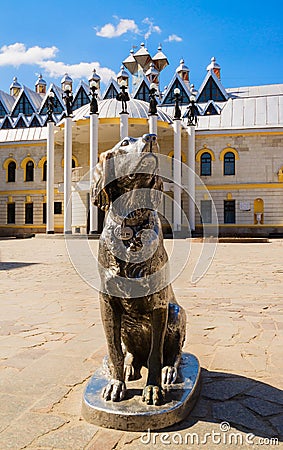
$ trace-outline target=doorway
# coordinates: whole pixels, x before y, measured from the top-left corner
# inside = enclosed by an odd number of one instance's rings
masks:
[[[235,200],[224,200],[224,223],[227,224],[235,224],[236,222],[236,221]]]

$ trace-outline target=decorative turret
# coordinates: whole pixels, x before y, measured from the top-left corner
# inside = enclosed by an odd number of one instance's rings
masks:
[[[155,66],[153,62],[150,64],[150,68],[146,71],[146,76],[147,78],[150,83],[154,83],[158,85],[159,83],[159,78],[158,80],[159,75],[159,71],[155,68]]]
[[[46,94],[46,88],[47,84],[45,80],[43,79],[41,74],[39,74],[38,77],[38,79],[35,84],[35,91],[40,94]]]
[[[73,81],[71,77],[70,77],[66,72],[64,76],[61,80],[61,86],[63,91],[64,91],[66,90],[66,86],[70,86],[70,91],[72,91],[72,87]]]
[[[100,88],[100,83],[101,77],[96,73],[96,69],[94,67],[92,75],[89,79],[89,83],[91,85],[94,81],[96,84],[96,89],[99,90]]]
[[[150,55],[146,48],[144,43],[141,43],[140,49],[133,55],[135,60],[136,60],[139,65],[143,70],[144,71],[148,70],[149,67],[152,60]]]
[[[152,60],[154,63],[156,69],[160,72],[169,64],[168,60],[164,53],[163,54],[161,44],[158,48],[158,51],[152,59]]]
[[[133,76],[138,70],[138,64],[134,57],[134,51],[133,48],[130,52],[130,54],[123,62],[123,64],[127,69]]]
[[[207,67],[207,71],[212,70],[215,74],[220,81],[220,75],[221,68],[220,66],[217,62],[216,64],[216,58],[214,57],[211,58],[211,62]]]
[[[184,60],[185,59],[181,59],[180,61],[180,65],[177,67],[176,72],[183,80],[186,84],[189,84],[189,68],[185,65]]]
[[[120,68],[120,72],[117,75],[117,81],[119,85],[120,85],[123,80],[128,88],[129,82],[128,84],[129,79],[129,76],[124,67],[124,65],[123,64]]]
[[[17,79],[17,77],[14,77],[13,80],[12,84],[10,86],[10,95],[14,96],[15,98],[18,95],[21,89],[21,86]]]

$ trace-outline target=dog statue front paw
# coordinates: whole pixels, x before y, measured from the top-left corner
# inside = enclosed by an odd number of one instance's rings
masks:
[[[126,364],[124,368],[124,376],[126,381],[130,381],[137,380],[141,378],[140,369],[136,368],[131,364]]]
[[[163,385],[168,385],[173,384],[176,380],[178,375],[178,371],[176,367],[172,366],[164,366],[162,370],[162,379]]]
[[[102,392],[102,396],[104,400],[111,400],[114,402],[120,401],[124,399],[126,392],[126,386],[124,382],[119,380],[113,379],[112,378]]]
[[[143,390],[142,399],[146,404],[158,406],[159,405],[163,402],[163,392],[161,387],[160,386],[148,385]]]

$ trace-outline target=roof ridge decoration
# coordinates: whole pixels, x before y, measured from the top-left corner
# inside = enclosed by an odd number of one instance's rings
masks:
[[[120,92],[120,88],[119,85],[116,80],[112,77],[109,80],[104,92],[102,96],[102,100],[105,100],[111,98],[116,98],[116,95]],[[109,98],[110,92],[112,86],[114,92],[113,93],[114,96],[110,96]]]
[[[0,116],[1,118],[5,117],[5,116],[8,112],[6,107],[5,102],[2,101],[1,96],[0,98]]]
[[[28,127],[28,123],[26,118],[24,114],[20,112],[17,118],[14,123],[13,127],[16,128],[26,128]],[[20,125],[23,124],[23,126]]]
[[[220,80],[215,74],[212,69],[209,69],[199,89],[198,96],[197,94],[196,101],[201,103],[205,103],[209,100],[221,101],[227,101],[229,97],[225,89]],[[218,98],[216,98],[202,99],[203,94],[210,80],[211,80],[211,85],[213,85],[213,83],[215,84],[217,89],[220,94],[220,98],[222,98],[222,100]],[[209,94],[210,98],[212,96],[212,92],[210,92]],[[212,86],[211,86],[210,91],[212,91]]]
[[[135,89],[132,94],[132,98],[136,100],[140,100],[144,101],[149,102],[149,98],[150,84],[149,80],[147,78],[144,73],[143,73],[140,79],[140,80],[135,88]],[[147,98],[147,99],[143,97],[144,98],[139,98],[137,97],[144,83],[146,90],[148,90],[148,92],[144,94]]]
[[[28,127],[30,128],[33,127],[42,127],[42,125],[41,116],[37,113],[33,113],[29,121]],[[34,125],[34,123],[36,123],[37,121],[37,125]]]
[[[162,106],[168,104],[175,104],[173,99],[174,95],[174,90],[177,86],[180,90],[180,94],[182,99],[180,103],[189,103],[190,96],[191,94],[189,87],[180,76],[176,73],[175,73],[162,97],[161,104]],[[168,102],[168,98],[170,94],[171,97],[169,103]]]
[[[78,86],[74,95],[74,99],[72,104],[73,110],[80,108],[80,107],[86,105],[84,104],[90,103],[89,94],[89,89],[88,85],[83,84],[83,82],[81,82]]]
[[[209,100],[203,109],[203,115],[210,115],[217,114],[217,115],[221,113],[221,109],[218,106],[214,101],[215,100]],[[211,108],[212,109],[212,107],[215,112],[210,112]]]
[[[24,91],[28,97],[30,101],[35,108],[36,112],[39,109],[42,101],[42,95],[36,92],[30,88],[24,85],[23,87]]]
[[[11,110],[11,116],[16,117],[17,117],[19,113],[16,113],[18,107],[22,102],[23,104],[23,108],[24,110],[26,105],[25,102],[25,98],[29,106],[32,111],[30,114],[24,112],[24,114],[31,115],[33,111],[34,112],[36,112],[36,107],[33,102],[30,95],[30,89],[29,89],[25,86],[23,86],[20,91],[13,106]]]
[[[13,123],[11,119],[8,115],[6,115],[3,120],[1,124],[1,129],[13,129]],[[7,123],[7,126],[4,124]]]
[[[87,84],[84,80],[80,80],[78,85],[77,86],[75,91],[74,96],[77,94],[80,89],[83,89],[88,96],[88,94],[90,89],[89,88],[89,84]]]
[[[5,92],[1,90],[0,91],[0,100],[4,109],[6,112],[6,114],[9,114],[10,110],[11,110],[13,105],[15,101],[14,97]]]
[[[61,114],[61,113],[65,108],[65,106],[62,97],[63,90],[59,87],[53,83],[51,83],[42,101],[41,105],[39,109],[39,114],[45,114],[44,109],[47,108],[47,105],[46,105],[49,94],[52,91],[54,93],[55,97],[59,103],[61,107],[61,111],[60,112],[56,112],[55,110],[55,114]],[[55,108],[56,110],[56,106],[54,101]]]

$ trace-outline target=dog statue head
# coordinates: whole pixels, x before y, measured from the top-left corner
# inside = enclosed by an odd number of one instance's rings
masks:
[[[146,134],[139,138],[135,138],[127,137],[114,146],[114,148],[104,152],[100,156],[99,161],[95,169],[91,195],[93,204],[106,212],[114,203],[119,214],[123,214],[122,210],[126,203],[133,203],[136,205],[133,209],[142,208],[156,209],[161,199],[162,181],[158,174],[158,158],[156,154],[158,147],[156,134]]]

